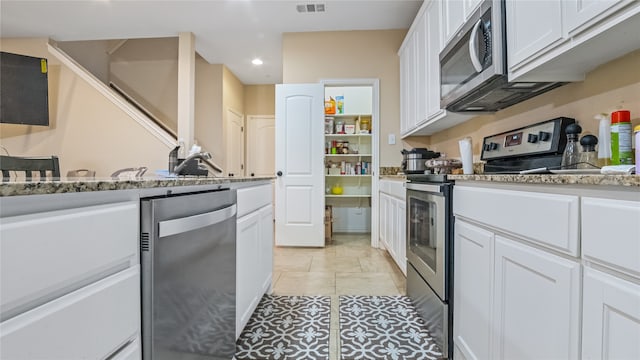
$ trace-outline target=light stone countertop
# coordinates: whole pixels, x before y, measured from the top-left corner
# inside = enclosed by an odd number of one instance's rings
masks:
[[[476,181],[499,182],[529,184],[548,184],[571,185],[600,185],[611,186],[634,187],[640,187],[640,176],[636,175],[603,175],[599,174],[579,175],[532,174],[523,175],[511,174],[475,174],[473,175],[448,175],[448,178],[457,181]]]
[[[0,183],[0,197],[27,195],[55,194],[121,190],[149,189],[158,188],[188,186],[225,184],[233,183],[263,181],[271,180],[275,177],[180,177],[176,178],[154,177],[142,177],[144,178],[123,179],[99,178],[95,179],[79,178],[62,178],[59,180],[34,181],[30,182],[24,181],[13,181]]]

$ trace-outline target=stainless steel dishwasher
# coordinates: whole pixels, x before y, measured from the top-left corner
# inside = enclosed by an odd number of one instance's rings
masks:
[[[141,199],[141,253],[142,275],[142,324],[143,360],[183,359],[231,359],[235,352],[236,238],[236,190],[224,190],[147,198]]]

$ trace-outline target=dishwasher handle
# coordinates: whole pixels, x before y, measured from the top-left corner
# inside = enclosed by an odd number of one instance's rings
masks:
[[[236,204],[231,205],[231,206],[211,212],[176,219],[163,221],[159,222],[159,237],[165,237],[198,229],[219,223],[231,218],[236,215],[237,209]]]

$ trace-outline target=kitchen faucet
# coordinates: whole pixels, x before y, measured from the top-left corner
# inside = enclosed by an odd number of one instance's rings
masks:
[[[190,155],[186,158],[177,166],[173,169],[172,173],[178,175],[186,168],[190,166],[189,164],[197,159],[208,160],[212,158],[211,154],[208,152],[197,152]]]

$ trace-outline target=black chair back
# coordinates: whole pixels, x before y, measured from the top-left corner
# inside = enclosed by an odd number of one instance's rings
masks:
[[[39,172],[41,180],[47,178],[47,171],[50,171],[52,179],[57,180],[60,178],[59,160],[57,156],[45,157],[17,157],[0,155],[0,169],[2,172],[3,181],[9,181],[10,177],[10,171],[14,171],[25,172],[26,181],[31,181],[34,172]]]

